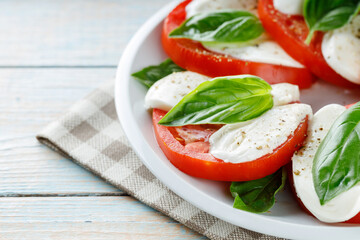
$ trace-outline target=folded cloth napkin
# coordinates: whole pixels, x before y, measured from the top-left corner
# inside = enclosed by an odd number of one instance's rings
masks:
[[[116,114],[114,102],[114,84],[111,82],[97,89],[72,107],[65,115],[47,126],[37,137],[40,142],[70,159],[120,189],[144,203],[211,239],[272,239],[279,239],[274,237],[261,234],[244,229],[223,221],[197,208],[174,193],[159,181],[142,163],[131,148],[122,130]]]

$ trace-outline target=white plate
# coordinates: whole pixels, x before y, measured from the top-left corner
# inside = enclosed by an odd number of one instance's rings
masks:
[[[359,239],[360,229],[357,225],[333,224],[325,224],[304,213],[293,199],[289,191],[284,191],[277,196],[277,201],[270,213],[260,214],[254,214],[232,208],[233,200],[225,187],[224,183],[194,178],[183,173],[173,166],[164,155],[158,146],[152,129],[151,114],[144,109],[144,99],[147,89],[131,77],[130,74],[149,65],[155,65],[167,58],[161,47],[160,36],[162,21],[165,17],[176,5],[178,1],[169,4],[159,11],[140,28],[127,47],[119,64],[116,80],[115,99],[117,112],[124,130],[133,148],[143,162],[155,176],[177,194],[189,202],[208,213],[230,223],[258,232],[285,238],[299,239]],[[302,91],[302,101],[311,104],[315,110],[328,103],[348,104],[359,100],[360,92],[352,92],[338,88],[319,81],[310,90]]]

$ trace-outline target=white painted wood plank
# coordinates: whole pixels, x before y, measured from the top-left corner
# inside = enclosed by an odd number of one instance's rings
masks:
[[[142,24],[163,5],[169,1],[163,0],[154,0],[150,1],[140,0],[115,0],[48,0],[44,1],[32,0],[1,0],[0,5],[0,66],[17,66],[21,65],[32,66],[51,66],[55,65],[68,66],[78,65],[82,66],[101,65],[117,65],[122,52],[131,37]]]
[[[2,145],[0,149],[0,196],[22,195],[41,194],[58,194],[67,195],[78,194],[85,195],[118,194],[122,192],[94,176],[94,175],[78,166],[71,161],[67,159],[39,144],[34,138],[34,136],[29,137],[21,138],[19,140],[5,141],[5,150]]]
[[[60,116],[75,102],[89,93],[99,85],[110,80],[114,77],[115,69],[0,69],[0,196],[19,194],[90,194],[117,193],[121,192],[87,171],[43,146],[36,141],[35,136],[43,127]]]
[[[0,113],[1,111],[0,120],[5,121],[11,119],[11,125],[24,122],[35,121],[42,124],[46,123],[54,119],[61,114],[68,108],[77,101],[81,99],[97,87],[105,83],[114,79],[116,70],[115,68],[74,68],[66,69],[50,68],[40,69],[36,68],[32,69],[13,69],[0,69]]]
[[[144,239],[207,239],[169,218],[129,197],[70,197],[56,198],[48,197],[44,198],[41,197],[37,198],[0,198],[0,239],[24,239],[24,235],[35,239]]]
[[[115,194],[120,192],[88,172],[37,143],[33,136],[48,123],[58,117],[77,100],[83,97],[98,85],[114,76],[115,69],[2,69],[0,71],[0,196],[11,194],[60,194],[83,195],[100,194]],[[0,6],[0,67],[49,66],[115,66],[125,46],[133,34],[143,22],[167,1],[163,0],[146,1],[108,0],[66,0],[62,1],[12,0],[2,0]],[[24,198],[0,197],[0,239],[173,239],[204,239],[188,229],[157,212],[128,197],[28,197]]]

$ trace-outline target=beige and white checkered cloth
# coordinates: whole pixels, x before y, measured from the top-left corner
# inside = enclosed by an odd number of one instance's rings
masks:
[[[178,196],[160,182],[142,163],[131,148],[122,130],[116,114],[114,102],[114,86],[112,82],[99,88],[71,108],[65,115],[49,125],[37,136],[38,140],[52,149],[62,154],[140,201],[165,214],[192,229],[212,239],[258,239],[271,240],[277,238],[257,233],[232,225],[202,211]]]

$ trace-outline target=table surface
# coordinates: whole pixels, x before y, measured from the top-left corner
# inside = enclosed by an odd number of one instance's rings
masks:
[[[43,127],[61,115],[74,103],[108,80],[114,78],[117,64],[126,45],[134,33],[145,21],[168,1],[164,0],[115,0],[46,0],[1,0],[0,5],[0,188],[0,239],[22,239],[30,237],[36,239],[206,239],[196,233],[153,209],[146,206],[96,177],[87,171],[38,143],[34,137]]]

